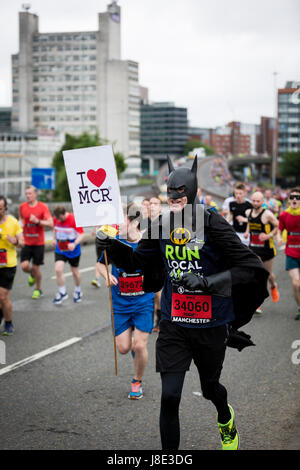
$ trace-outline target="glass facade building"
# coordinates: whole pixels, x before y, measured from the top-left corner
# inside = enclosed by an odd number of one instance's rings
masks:
[[[173,157],[183,156],[183,150],[188,138],[188,131],[187,108],[177,107],[172,103],[162,103],[145,104],[141,104],[141,108],[140,112],[141,116],[140,126],[142,167],[142,170],[145,175],[156,175],[159,169],[166,161],[166,155]]]
[[[184,147],[188,139],[188,131],[187,108],[176,107],[173,103],[155,103],[153,104],[141,105],[141,155],[167,155],[182,156]]]
[[[278,90],[278,155],[279,157],[286,152],[295,152],[300,151],[300,82],[287,82],[285,88]]]

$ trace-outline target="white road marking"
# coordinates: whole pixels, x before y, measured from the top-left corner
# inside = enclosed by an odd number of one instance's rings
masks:
[[[95,268],[95,266],[90,267],[84,268],[79,270],[80,273],[82,273],[94,270]],[[69,273],[65,273],[64,276],[67,277],[72,276],[72,272],[67,272]],[[51,277],[52,280],[55,280],[56,278],[55,274],[54,276]]]
[[[60,350],[72,345],[82,340],[84,338],[80,337],[73,337],[73,338],[49,348],[36,354],[26,358],[22,360],[12,364],[2,369],[0,369],[0,375],[3,375],[16,369],[35,361],[53,353]]]

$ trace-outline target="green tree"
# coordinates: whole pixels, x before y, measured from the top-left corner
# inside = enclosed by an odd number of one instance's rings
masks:
[[[282,160],[279,165],[279,169],[281,176],[286,177],[294,177],[299,178],[300,172],[300,151],[296,151],[298,152],[287,152],[282,155]]]
[[[56,189],[53,193],[53,197],[54,201],[70,201],[70,196],[68,182],[63,157],[63,151],[68,150],[90,147],[108,144],[108,142],[99,138],[98,134],[92,135],[86,132],[85,132],[78,136],[74,136],[69,134],[65,134],[65,141],[61,148],[55,154],[53,158],[52,165],[56,170]],[[125,169],[127,165],[125,163],[123,154],[119,152],[114,153],[118,178]]]
[[[214,155],[215,153],[214,149],[201,142],[200,140],[191,140],[187,142],[184,147],[184,155],[186,155],[195,148],[199,148],[201,147],[205,149],[206,153],[206,155]]]

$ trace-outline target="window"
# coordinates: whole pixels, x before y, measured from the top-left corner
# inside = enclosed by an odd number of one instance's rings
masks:
[[[285,93],[281,94],[279,94],[278,101],[279,99],[279,103],[286,103],[288,102],[289,94]]]

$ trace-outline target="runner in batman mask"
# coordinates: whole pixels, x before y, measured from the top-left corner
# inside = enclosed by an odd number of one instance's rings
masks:
[[[185,374],[193,360],[198,370],[203,396],[214,404],[217,410],[217,418],[223,450],[237,450],[239,440],[236,428],[233,408],[228,404],[226,389],[219,381],[225,355],[226,345],[242,350],[244,346],[252,345],[249,335],[237,329],[250,321],[256,309],[268,295],[266,287],[268,275],[258,257],[242,244],[232,228],[223,217],[212,211],[204,209],[197,199],[197,159],[193,161],[192,169],[181,167],[175,169],[168,157],[169,173],[167,184],[167,193],[169,212],[160,217],[158,224],[145,233],[134,253],[125,248],[119,243],[98,233],[98,247],[107,250],[110,257],[116,265],[121,267],[127,272],[134,272],[138,268],[144,271],[144,291],[155,291],[163,288],[161,299],[162,318],[156,346],[156,369],[161,375],[162,387],[160,421],[160,430],[163,449],[178,450],[180,440],[179,407]]]

